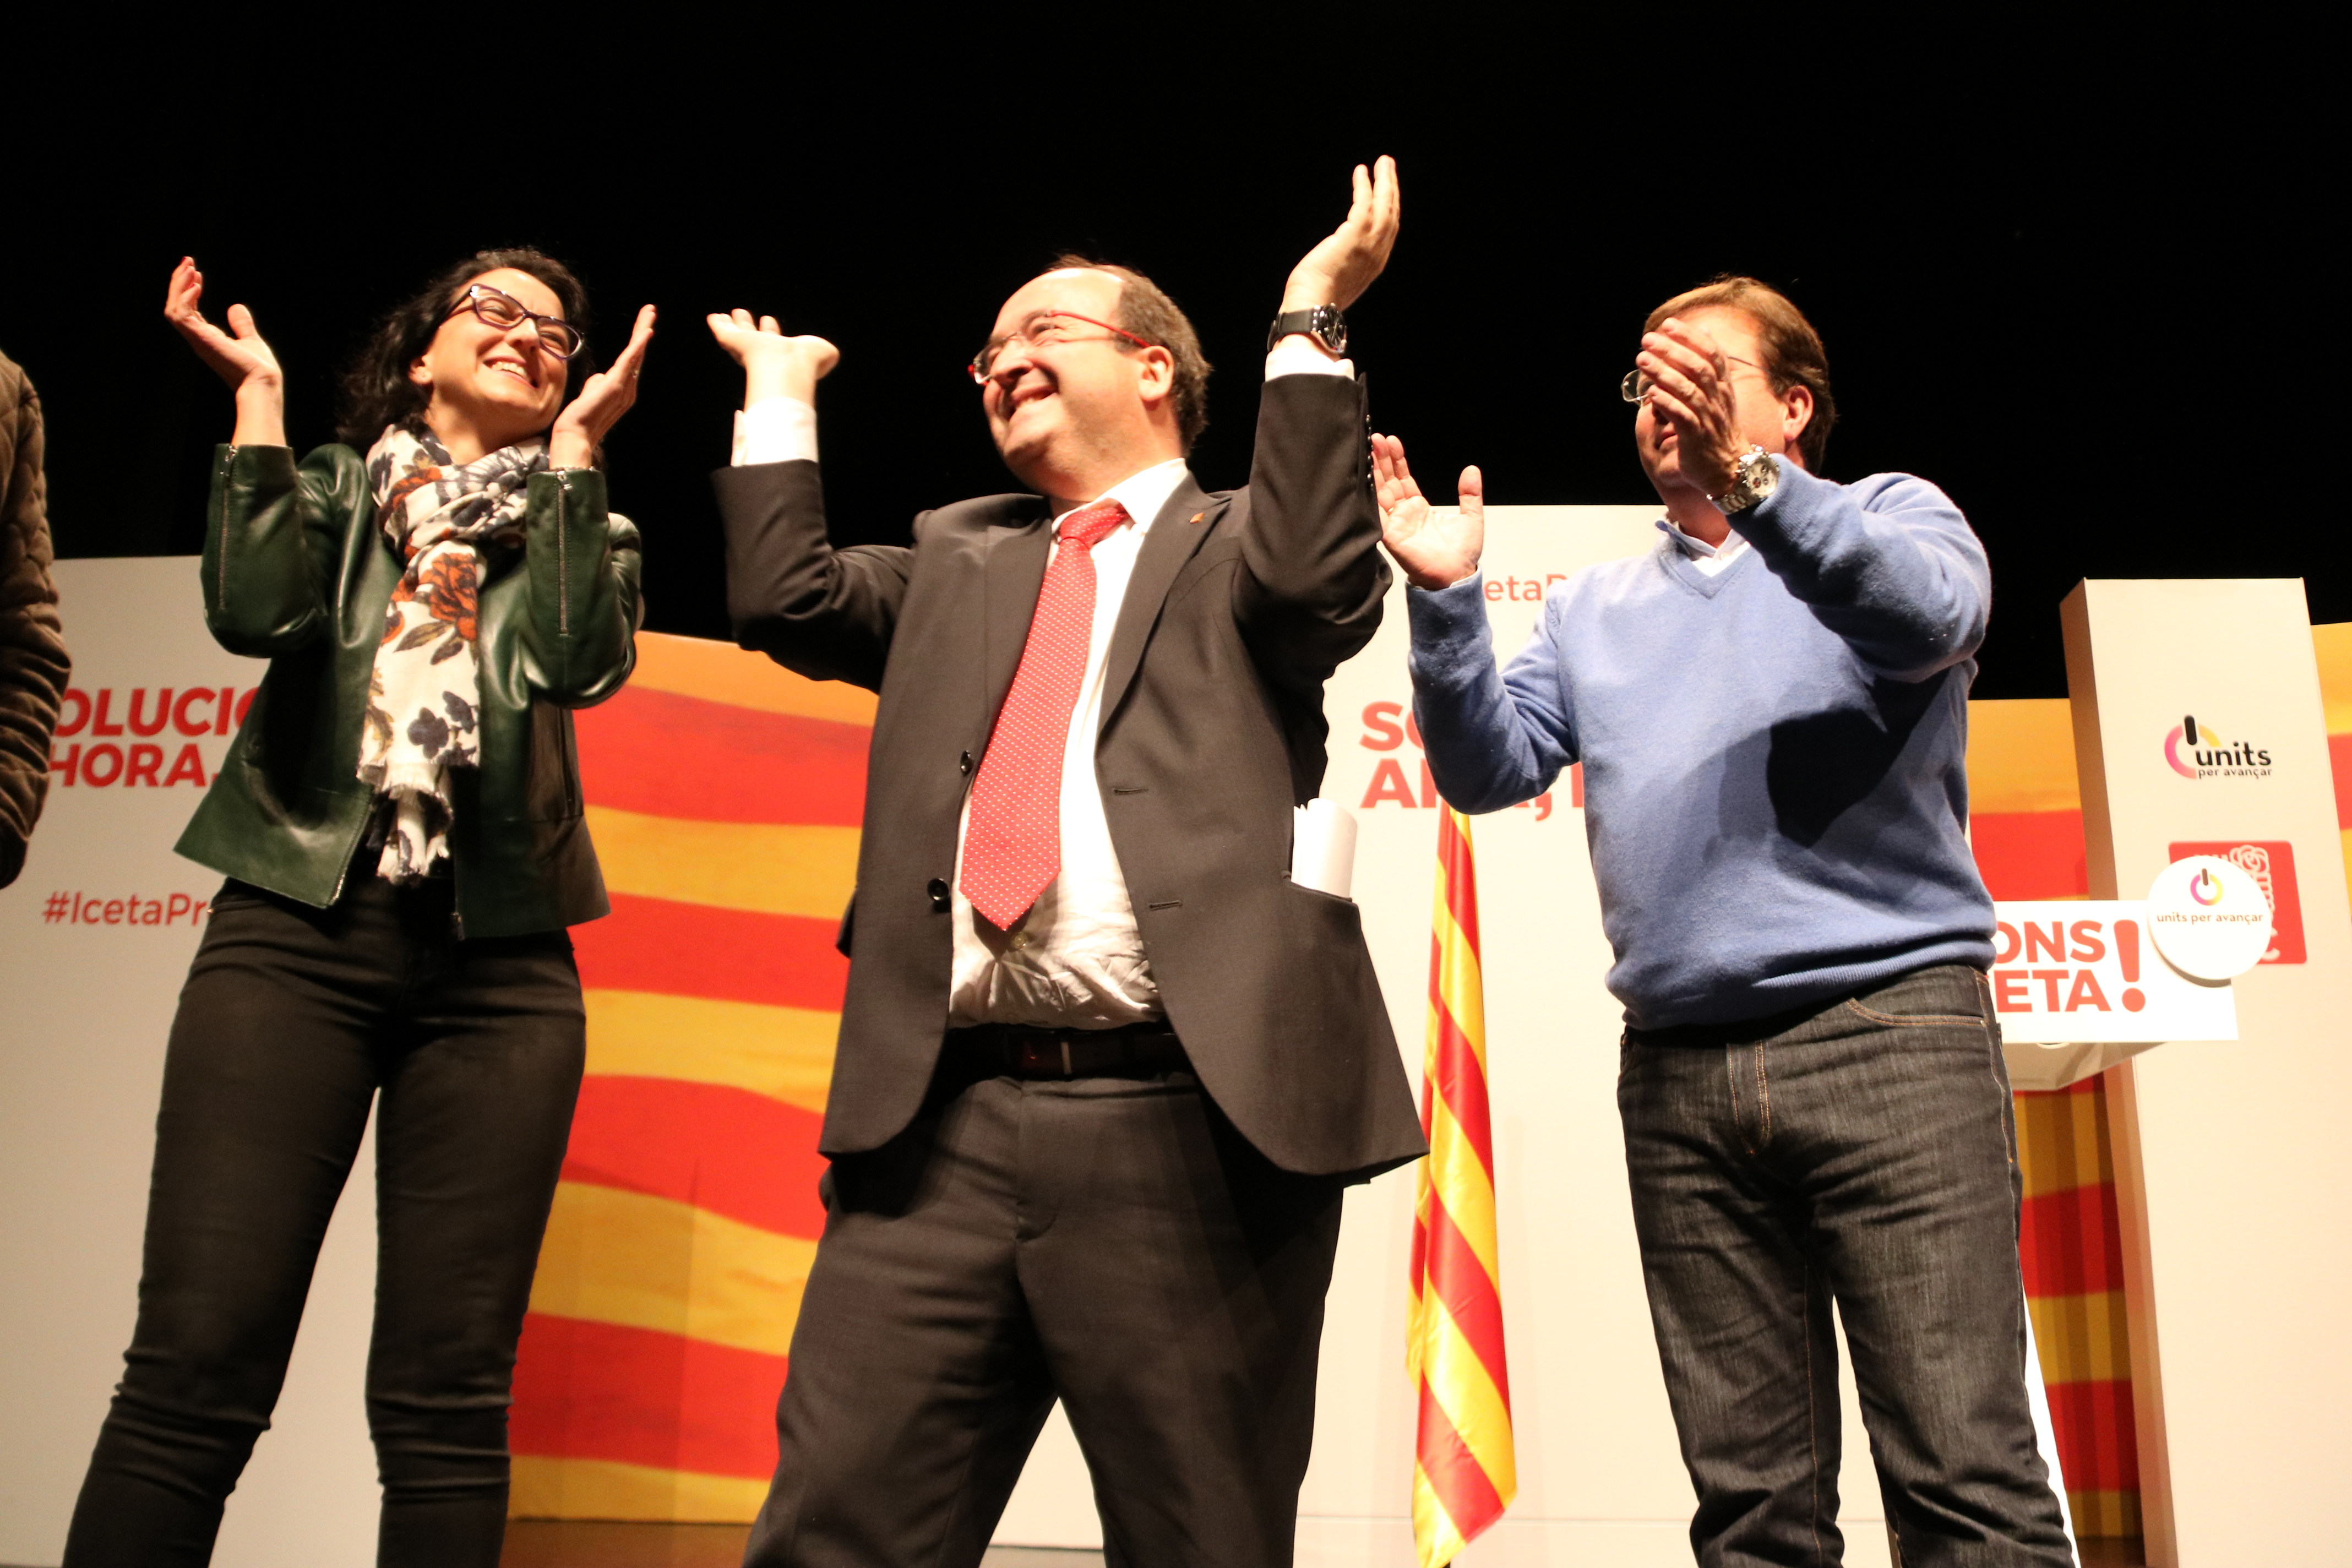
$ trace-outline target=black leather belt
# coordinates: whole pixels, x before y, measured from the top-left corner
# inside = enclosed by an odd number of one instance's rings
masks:
[[[1189,1070],[1190,1063],[1174,1032],[1162,1023],[1148,1023],[1107,1029],[1051,1028],[1033,1026],[987,1025],[947,1030],[942,1052],[946,1058],[973,1071],[1027,1079],[1064,1079],[1091,1077],[1142,1077],[1172,1070]]]

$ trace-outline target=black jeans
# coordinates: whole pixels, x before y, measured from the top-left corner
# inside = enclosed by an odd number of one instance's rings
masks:
[[[1299,1487],[1309,1458],[1319,1338],[1340,1221],[1342,1184],[1278,1171],[1230,1128],[1187,1071],[1142,1077],[943,1083],[915,1123],[882,1149],[837,1159],[829,1176],[828,1216],[797,1319],[779,1412],[780,1465],[747,1550],[746,1568],[971,1568],[979,1563],[1037,1433],[1059,1396],[1091,1472],[1110,1568],[1274,1568],[1292,1562]]]
[[[74,1568],[156,1568],[208,1563],[225,1503],[278,1399],[321,1240],[376,1098],[379,1261],[365,1396],[383,1489],[378,1563],[423,1568],[496,1568],[509,1479],[505,1422],[516,1345],[583,1071],[585,1022],[567,934],[456,941],[447,881],[401,891],[355,866],[341,900],[323,912],[233,881],[220,893],[178,1005],[166,1060],[135,1335],[73,1518],[64,1560]]]
[[[2017,1231],[2021,1192],[2010,1090],[1984,976],[1957,964],[1930,968],[1799,1016],[1653,1035],[1628,1030],[1618,1084],[1636,1222],[1655,1332],[1684,1457],[1699,1500],[1690,1538],[1702,1568],[1837,1564],[1840,1424],[1832,1297],[1844,1326],[1881,1489],[1907,1568],[2071,1563],[2057,1502],[2036,1447],[2024,1377],[2024,1318]]]

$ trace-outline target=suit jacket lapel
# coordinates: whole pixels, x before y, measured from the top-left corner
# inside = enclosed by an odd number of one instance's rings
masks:
[[[1013,681],[1035,610],[1053,538],[1045,500],[1036,499],[1005,524],[990,528],[983,570],[983,661],[986,705],[982,722],[992,724]]]
[[[1158,514],[1145,538],[1127,588],[1107,656],[1099,723],[1106,728],[1133,679],[1167,594],[1181,569],[1210,534],[1215,517],[1232,498],[1212,498],[1187,474]]]

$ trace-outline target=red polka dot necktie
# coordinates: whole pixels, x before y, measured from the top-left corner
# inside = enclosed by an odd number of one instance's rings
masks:
[[[1059,524],[1055,556],[1046,571],[1019,666],[974,781],[959,886],[979,913],[1000,929],[1008,929],[1027,911],[1061,869],[1059,800],[1069,728],[1079,700],[1091,639],[1097,585],[1091,547],[1129,518],[1123,505],[1107,500],[1072,512]]]

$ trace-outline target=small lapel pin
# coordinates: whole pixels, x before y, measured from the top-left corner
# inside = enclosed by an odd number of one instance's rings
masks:
[[[1196,525],[1202,523],[1205,519],[1208,513],[1204,510],[1195,512],[1188,521],[1190,524]]]

